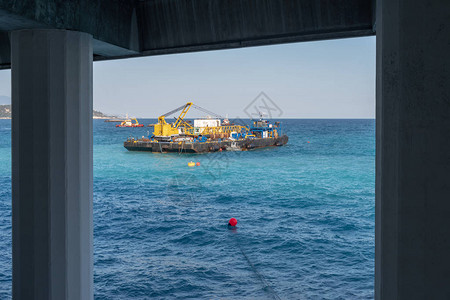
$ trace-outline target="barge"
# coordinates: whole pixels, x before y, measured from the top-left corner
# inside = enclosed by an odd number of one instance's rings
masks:
[[[288,136],[281,133],[280,123],[276,121],[273,125],[268,121],[261,118],[257,121],[253,121],[251,126],[245,125],[238,125],[230,122],[229,120],[188,102],[187,104],[163,115],[158,118],[158,124],[148,125],[154,127],[153,135],[147,137],[137,138],[128,138],[124,143],[124,147],[130,151],[145,151],[167,153],[167,152],[190,153],[200,153],[222,151],[243,151],[267,147],[284,146],[288,141]],[[195,119],[193,124],[183,119],[191,107],[198,109],[209,114],[208,118]],[[174,123],[170,124],[165,121],[165,117],[181,110],[181,113]]]

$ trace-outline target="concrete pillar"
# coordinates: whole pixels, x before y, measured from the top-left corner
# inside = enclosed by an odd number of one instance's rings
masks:
[[[376,299],[450,299],[450,58],[450,2],[446,0],[414,1],[405,0],[378,0],[377,5],[377,126],[376,188],[376,236],[375,291]]]
[[[12,32],[11,39],[12,79],[12,171],[13,299],[93,299],[92,219],[92,44],[90,35],[71,31],[46,29],[42,30],[24,30]]]

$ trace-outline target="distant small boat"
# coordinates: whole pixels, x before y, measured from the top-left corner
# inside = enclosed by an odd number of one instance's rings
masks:
[[[121,124],[117,124],[116,127],[144,127],[144,125],[139,123],[136,118],[129,118],[131,119],[127,119],[121,122]],[[134,119],[135,123],[132,122]]]

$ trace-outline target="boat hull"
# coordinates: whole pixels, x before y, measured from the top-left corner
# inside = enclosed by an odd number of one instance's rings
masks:
[[[167,153],[167,152],[190,153],[201,153],[221,151],[242,151],[275,146],[282,146],[288,143],[288,136],[284,135],[277,138],[258,138],[234,140],[199,142],[159,142],[147,140],[129,140],[124,142],[124,147],[130,151],[145,151]]]

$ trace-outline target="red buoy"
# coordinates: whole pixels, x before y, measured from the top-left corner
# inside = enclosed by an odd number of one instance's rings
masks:
[[[237,219],[233,218],[230,219],[228,224],[231,226],[236,226],[237,224]]]
[[[198,162],[197,161],[196,166],[200,166],[200,162]]]

